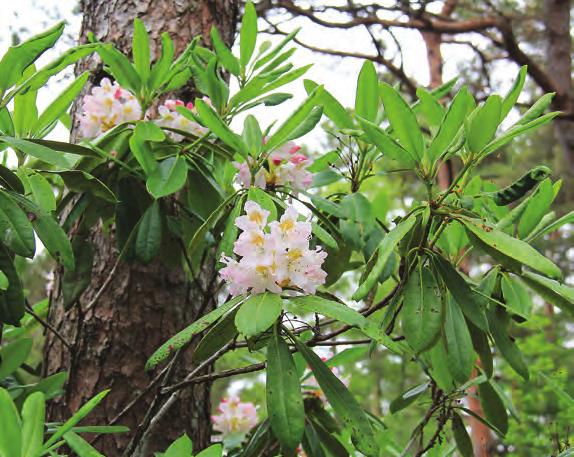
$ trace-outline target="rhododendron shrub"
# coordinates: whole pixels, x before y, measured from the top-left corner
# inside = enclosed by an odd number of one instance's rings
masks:
[[[536,310],[530,295],[536,294],[568,314],[574,310],[574,290],[564,282],[561,270],[540,251],[539,240],[571,221],[572,214],[559,218],[549,209],[560,188],[547,167],[536,167],[501,189],[482,177],[481,163],[516,138],[551,121],[558,113],[545,113],[553,96],[545,95],[513,123],[508,118],[525,83],[526,68],[521,69],[513,86],[504,96],[494,94],[479,103],[463,85],[455,90],[453,81],[431,91],[419,88],[416,98],[406,98],[379,77],[373,64],[365,61],[358,75],[354,107],[347,109],[321,85],[301,78],[309,67],[291,64],[293,33],[277,44],[259,43],[255,6],[247,1],[236,56],[212,29],[210,40],[195,39],[176,58],[171,39],[164,33],[158,58],[152,63],[149,38],[141,20],[134,21],[133,59],[94,38],[38,71],[29,65],[61,35],[61,26],[10,50],[9,60],[0,59],[0,140],[15,160],[17,169],[0,166],[0,323],[14,335],[26,309],[24,290],[13,259],[34,256],[37,236],[60,264],[63,305],[69,310],[92,281],[93,251],[87,234],[98,223],[117,243],[118,261],[102,287],[113,283],[119,263],[163,261],[167,267],[177,266],[203,301],[204,314],[181,324],[181,330],[149,355],[146,369],[157,371],[147,393],[157,392],[149,419],[134,436],[156,426],[162,413],[192,384],[265,370],[265,404],[259,409],[231,397],[214,416],[215,429],[224,434],[238,432],[248,435],[236,455],[320,454],[380,456],[387,453],[383,421],[367,413],[336,366],[336,355],[325,361],[316,346],[340,345],[341,338],[366,348],[381,348],[419,371],[427,382],[409,388],[390,404],[393,413],[416,402],[427,411],[397,454],[422,455],[441,441],[453,442],[465,456],[472,452],[464,423],[471,416],[460,399],[470,393],[482,404],[482,421],[503,437],[513,408],[499,384],[498,357],[527,381],[529,367],[516,342],[514,328]],[[11,100],[37,91],[56,72],[91,52],[97,52],[108,75],[83,100],[80,134],[85,138],[76,145],[43,140],[80,93],[89,75],[81,75],[40,115]],[[379,201],[387,174],[407,174],[415,195],[389,216]],[[305,137],[324,119],[335,145],[330,151],[304,152]],[[204,369],[235,350],[248,351],[247,365],[213,371]],[[488,257],[488,269],[470,277],[460,266],[477,252]],[[275,107],[292,97],[286,91],[300,83],[308,93],[289,114]],[[10,402],[0,403],[0,416],[14,430],[20,430],[21,422]],[[457,171],[448,189],[438,186],[438,176],[449,161]],[[174,100],[172,93],[192,84],[200,95],[194,100]],[[186,351],[199,368],[181,378],[180,355]],[[11,378],[9,399],[31,392]],[[249,110],[266,106],[266,115],[255,117]],[[63,183],[66,191],[55,196],[51,186]],[[173,446],[192,446],[185,434]],[[213,51],[201,46],[204,41],[213,42]]]

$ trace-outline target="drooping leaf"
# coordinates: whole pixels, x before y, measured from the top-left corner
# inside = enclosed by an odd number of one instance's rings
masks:
[[[461,384],[467,381],[470,376],[475,360],[475,356],[471,337],[462,312],[457,303],[452,299],[447,301],[446,308],[446,314],[444,326],[444,332],[446,343],[446,358],[448,362],[448,369],[456,381]]]
[[[487,381],[478,385],[478,392],[481,405],[487,420],[492,423],[504,434],[506,434],[508,430],[508,416],[504,404],[496,391],[488,381]]]
[[[35,239],[32,225],[26,214],[14,201],[9,194],[0,191],[0,231],[1,241],[15,253],[24,257],[33,257],[35,250]]]
[[[135,240],[135,252],[138,259],[144,263],[149,263],[159,252],[162,240],[162,218],[158,201],[155,199],[151,206],[145,212],[139,224]]]

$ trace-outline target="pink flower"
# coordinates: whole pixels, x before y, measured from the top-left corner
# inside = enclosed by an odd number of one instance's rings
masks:
[[[243,187],[246,188],[250,187],[252,183],[251,182],[252,177],[249,162],[245,162],[241,163],[237,162],[233,162],[232,164],[238,171],[235,177],[235,181]],[[253,184],[257,187],[264,189],[266,188],[266,181],[265,172],[262,168],[255,174],[255,179]]]
[[[108,78],[103,78],[99,86],[93,87],[90,93],[83,98],[83,102],[82,113],[80,119],[80,126],[81,134],[87,138],[93,138],[98,136],[104,132],[122,123],[141,119],[142,113],[139,103],[133,94],[119,86],[117,82],[112,83]]]
[[[212,421],[214,425],[214,429],[222,434],[224,439],[227,435],[234,434],[245,434],[251,430],[258,423],[257,410],[254,404],[250,402],[242,403],[237,396],[233,396],[222,400],[217,409],[219,414],[212,416]]]
[[[308,248],[312,229],[310,221],[298,221],[299,215],[295,207],[288,207],[279,220],[268,223],[269,211],[263,209],[254,201],[247,201],[245,205],[246,214],[238,217],[234,224],[243,231],[234,244],[234,253],[241,257],[239,261],[223,255],[220,261],[226,265],[220,271],[221,278],[228,284],[230,293],[235,296],[249,293],[256,294],[266,291],[281,293],[284,288],[298,288],[307,294],[314,294],[318,286],[325,283],[326,273],[320,268],[327,254],[319,248],[312,250]]]
[[[187,105],[181,100],[173,100],[169,99],[162,105],[158,107],[159,118],[154,121],[157,125],[187,132],[199,137],[206,133],[208,129],[182,115],[175,110],[179,106],[185,106],[189,109],[193,110],[194,108],[193,104],[189,103]],[[173,141],[178,142],[183,140],[185,136],[172,132],[168,132],[168,134]]]

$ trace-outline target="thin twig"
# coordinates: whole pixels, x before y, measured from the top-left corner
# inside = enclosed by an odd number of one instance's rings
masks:
[[[34,312],[33,308],[27,302],[25,305],[27,314],[28,313],[41,324],[45,328],[49,330],[54,333],[57,338],[62,342],[67,349],[71,351],[72,347],[71,345],[57,329]]]

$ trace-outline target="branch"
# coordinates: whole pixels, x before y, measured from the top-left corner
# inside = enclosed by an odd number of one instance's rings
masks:
[[[49,323],[43,319],[37,314],[35,313],[33,309],[30,305],[26,299],[25,308],[26,306],[26,312],[32,316],[36,320],[46,329],[51,331],[62,343],[70,352],[71,350],[71,345],[59,331]]]

